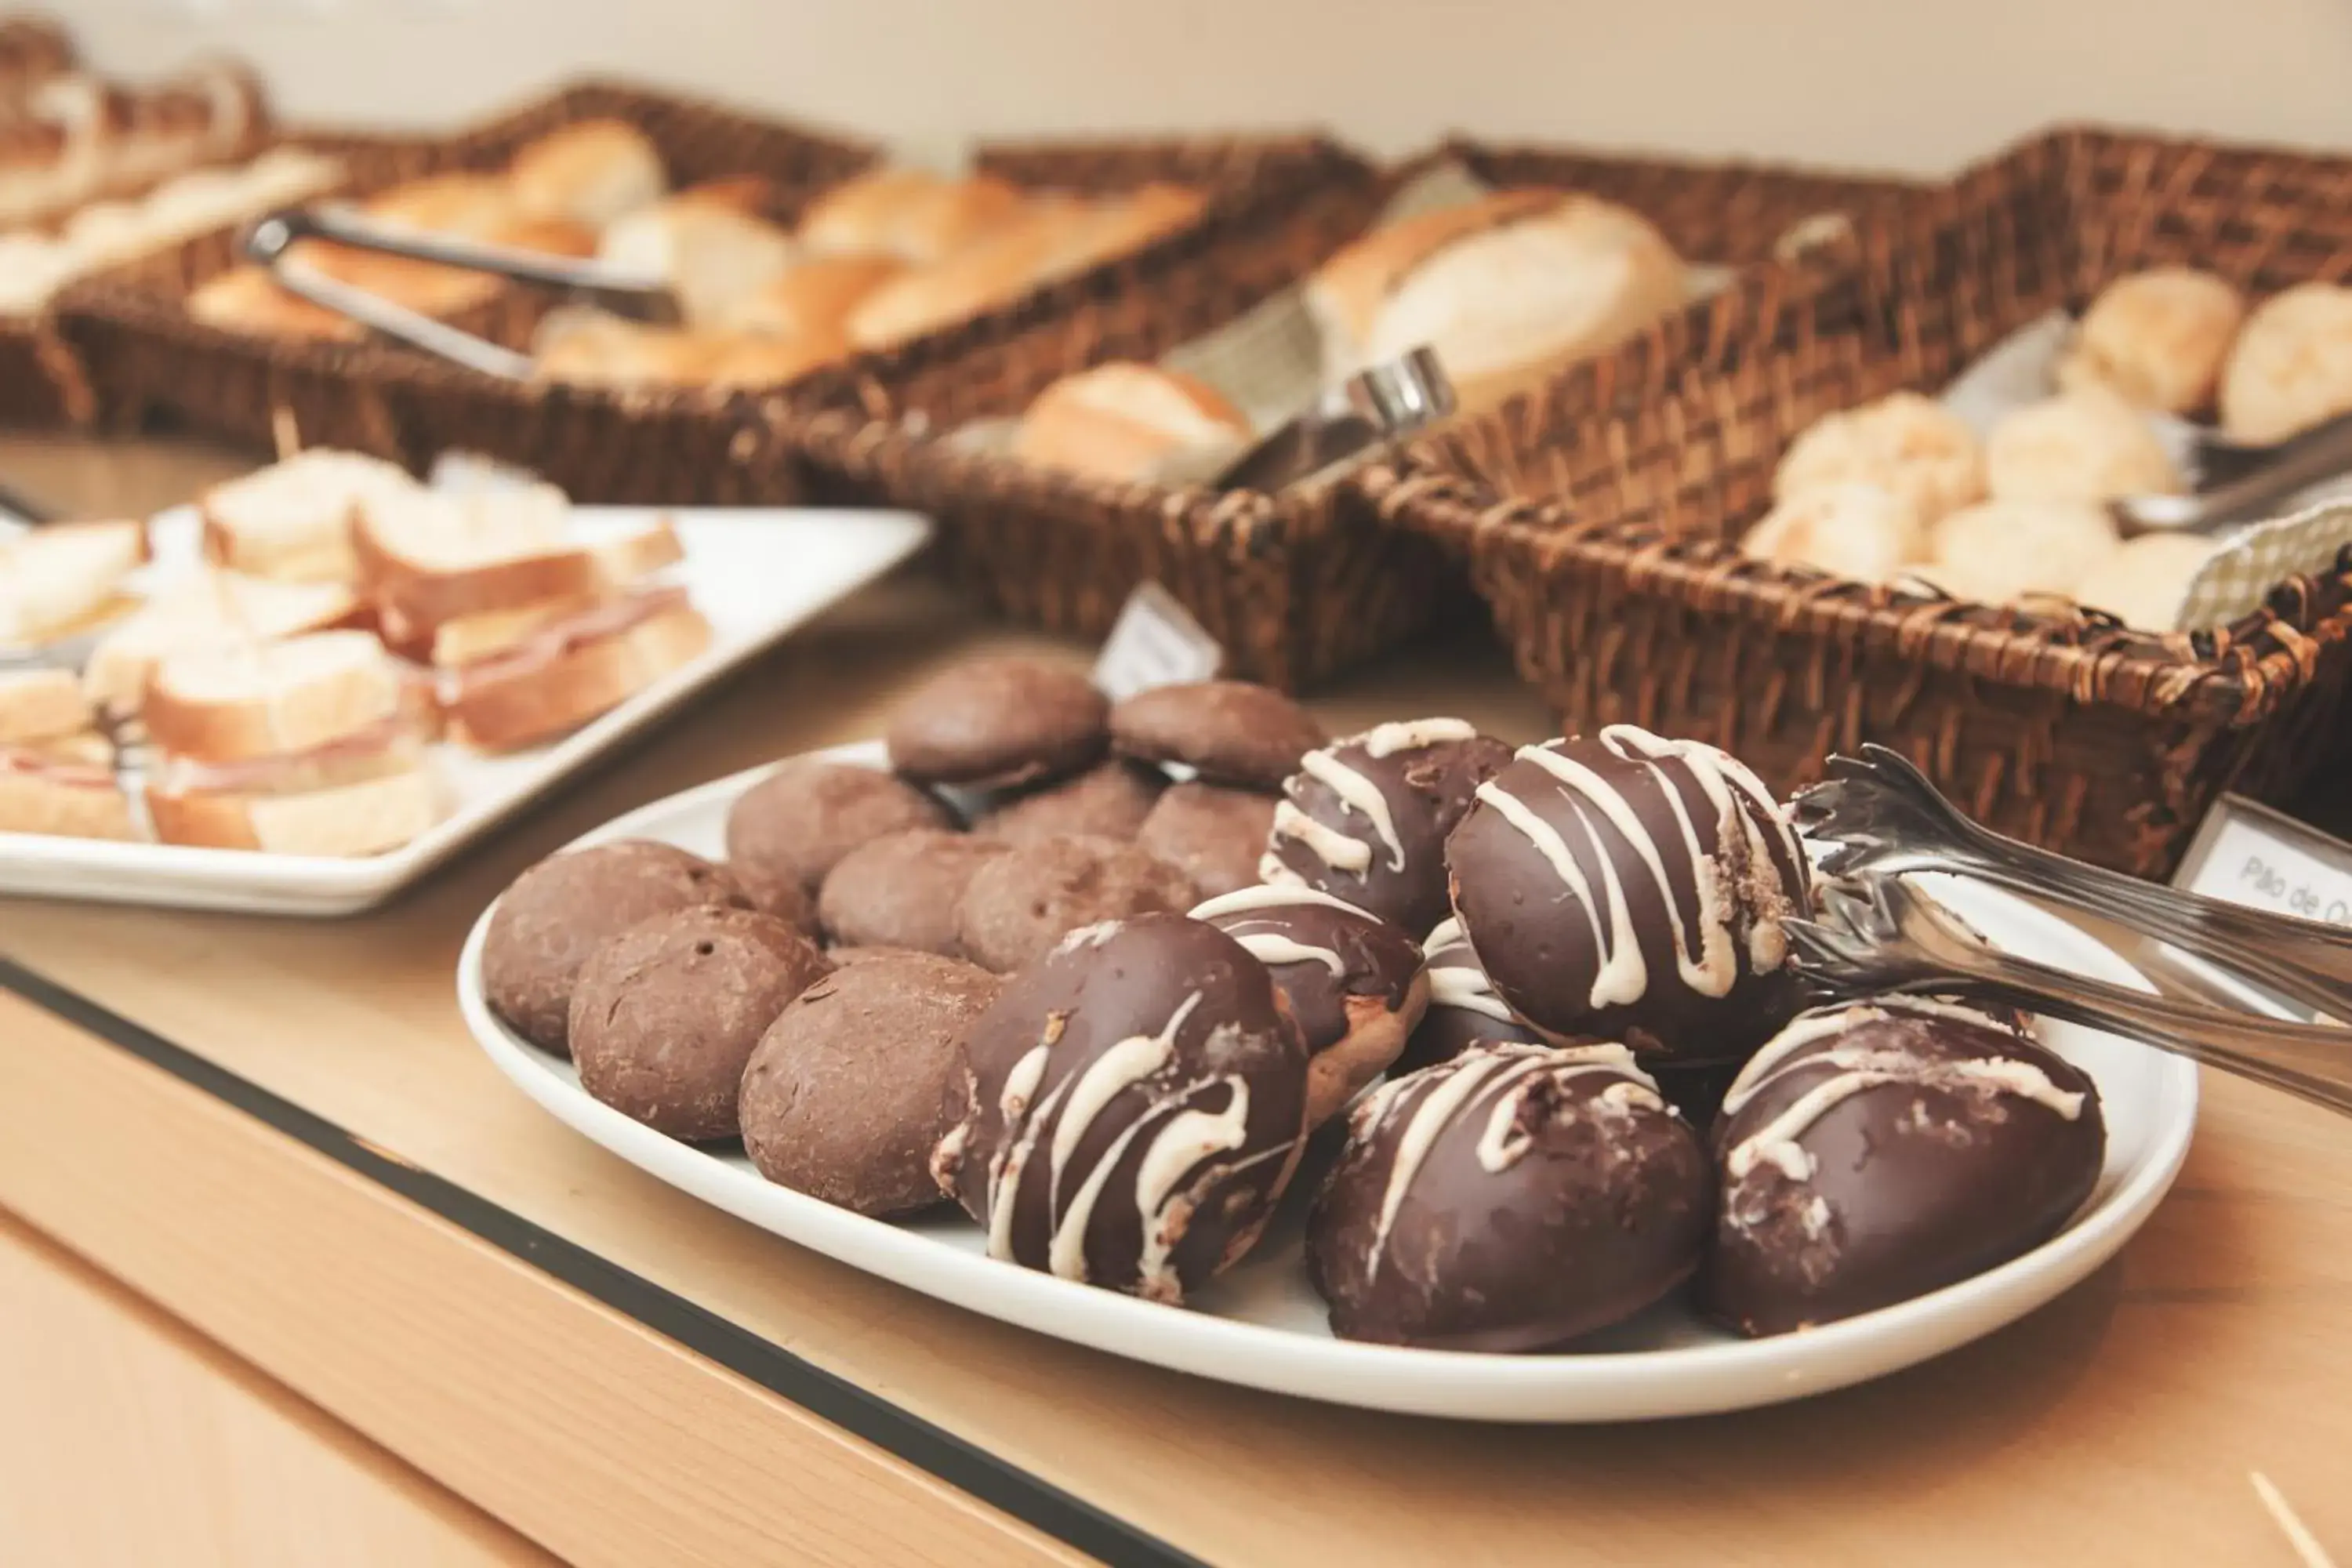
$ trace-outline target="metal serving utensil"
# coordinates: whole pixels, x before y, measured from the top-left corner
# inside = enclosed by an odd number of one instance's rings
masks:
[[[1825,889],[1822,920],[1785,922],[1800,974],[1832,997],[1862,998],[1894,992],[1937,994],[2010,1005],[2129,1037],[2280,1089],[2352,1116],[2352,1033],[2340,1028],[2275,1021],[2126,988],[2066,972],[1995,949],[1903,878],[1888,876],[1832,883]]]
[[[2197,488],[2193,494],[2126,497],[2110,503],[2119,523],[2132,531],[2205,532],[2275,515],[2282,502],[2315,484],[2352,472],[2352,415],[2346,414],[2275,444],[2239,442],[2216,430],[2178,419],[2163,420],[2173,450],[2186,453],[2185,466]]]
[[[1455,389],[1433,350],[1422,346],[1395,360],[1374,364],[1325,392],[1310,407],[1247,449],[1208,482],[1216,489],[1247,488],[1270,492],[1314,477],[1381,444],[1402,437],[1451,414],[1456,406]]]
[[[1858,757],[1832,756],[1827,780],[1800,794],[1792,806],[1800,830],[1827,847],[1819,864],[1830,877],[1889,876],[1915,872],[1944,872],[1979,879],[2126,926],[2194,955],[2256,986],[2328,1017],[2352,1018],[2352,932],[2336,926],[2260,911],[2204,896],[2147,883],[2024,844],[1990,831],[1962,815],[1907,759],[1885,747],[1870,743]]]
[[[300,239],[320,239],[358,249],[498,276],[518,283],[554,289],[607,312],[650,324],[673,325],[681,320],[678,303],[665,281],[604,264],[377,225],[348,206],[327,205],[276,212],[256,222],[244,237],[243,250],[250,259],[271,269],[275,280],[289,291],[387,336],[500,379],[528,380],[533,363],[527,357],[303,265],[290,251]]]

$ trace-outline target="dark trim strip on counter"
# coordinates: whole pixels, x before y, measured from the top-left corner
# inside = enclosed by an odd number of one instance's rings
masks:
[[[1107,1563],[1150,1568],[1201,1568],[1200,1560],[857,1385],[444,1178],[389,1158],[340,1126],[7,959],[0,956],[0,987],[173,1076],[689,1349],[1034,1528]]]

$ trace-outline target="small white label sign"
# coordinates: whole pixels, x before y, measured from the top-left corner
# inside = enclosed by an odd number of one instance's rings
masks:
[[[2173,881],[2176,886],[2230,902],[2278,914],[2341,926],[2352,926],[2352,847],[2253,802],[2231,795],[2223,797],[2209,814]]]
[[[1223,648],[1163,586],[1149,580],[1134,590],[1100,651],[1093,671],[1094,684],[1115,701],[1155,687],[1209,679],[1215,676],[1223,665]]]

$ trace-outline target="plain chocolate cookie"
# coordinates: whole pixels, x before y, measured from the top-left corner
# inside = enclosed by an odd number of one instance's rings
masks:
[[[560,1054],[567,1053],[569,1010],[580,969],[604,942],[641,921],[677,910],[706,906],[748,909],[750,900],[730,871],[676,847],[650,840],[627,839],[556,854],[528,868],[501,896],[486,933],[480,960],[486,1001],[499,1016],[531,1043]]]
[[[1006,845],[937,829],[911,829],[873,839],[843,858],[827,877],[818,898],[819,917],[833,942],[849,947],[877,946],[903,948],[952,957],[961,956],[957,922],[957,906],[974,874],[991,859],[1012,851]]]
[[[756,1166],[770,1180],[863,1215],[890,1216],[929,1207],[944,1198],[929,1168],[932,1149],[961,1120],[965,1093],[961,1042],[969,1026],[997,998],[998,980],[972,965],[929,954],[870,957],[811,984],[773,1020],[742,1073],[740,1105],[744,1145]]]
[[[730,862],[757,868],[763,876],[797,879],[805,892],[814,893],[835,864],[854,848],[881,835],[909,828],[950,828],[955,824],[947,805],[924,792],[876,769],[803,758],[785,763],[739,798],[729,816],[725,838]]]
[[[1100,838],[1066,837],[1019,847],[992,860],[973,876],[959,909],[959,931],[963,952],[975,963],[1000,974],[1017,970],[1046,955],[1068,932],[1094,923],[1152,912],[1181,913],[1195,900],[1193,884],[1181,871],[1137,847]]]
[[[601,1102],[675,1138],[697,1142],[732,1137],[739,1131],[737,1098],[746,1065],[764,1033],[787,1003],[831,968],[807,939],[771,915],[737,909],[692,909],[645,921],[603,945],[582,969],[572,996],[568,1035],[583,1088]]]
[[[794,872],[776,869],[761,863],[730,861],[727,868],[745,891],[752,908],[778,919],[803,935],[814,939],[819,931],[815,901]]]
[[[1038,658],[1002,656],[967,660],[928,680],[900,704],[887,730],[887,743],[892,766],[906,778],[923,783],[1011,787],[1066,776],[1100,758],[1107,746],[1108,700],[1078,669]]]
[[[1274,791],[1299,768],[1301,756],[1324,745],[1328,737],[1319,723],[1297,702],[1271,688],[1243,681],[1213,680],[1150,689],[1125,699],[1112,709],[1108,720],[1114,750],[1123,756],[1156,763],[1177,763],[1192,766],[1204,781]]]
[[[1259,861],[1266,848],[1277,805],[1276,797],[1220,785],[1193,782],[1175,784],[1165,793],[1137,837],[1138,847],[1186,872],[1204,898],[1213,898],[1259,883]]]
[[[1132,841],[1169,784],[1160,771],[1117,760],[1103,763],[1064,782],[1006,801],[975,820],[972,832],[1010,844],[1029,844],[1049,837],[1084,836]]]

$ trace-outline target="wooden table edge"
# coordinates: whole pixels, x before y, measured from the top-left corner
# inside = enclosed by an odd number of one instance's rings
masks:
[[[25,1090],[0,1094],[0,1205],[537,1542],[574,1563],[632,1562],[657,1542],[671,1560],[703,1558],[677,1549],[699,1534],[713,1560],[754,1561],[787,1542],[808,1563],[886,1560],[843,1533],[872,1521],[899,1545],[961,1562],[1195,1563],[1184,1552],[865,1389],[435,1173],[419,1168],[78,994],[0,956],[0,1077]],[[822,1521],[737,1490],[744,1469],[789,1476],[836,1505]],[[407,1342],[496,1383],[493,1387],[407,1374],[380,1346]],[[659,1442],[613,1442],[613,1427],[641,1421],[657,1410]],[[591,1467],[629,1463],[633,1475],[584,1478],[553,1463],[554,1451]],[[288,1237],[299,1238],[300,1289],[287,1289]],[[212,1179],[232,1184],[235,1205],[205,1201]]]

